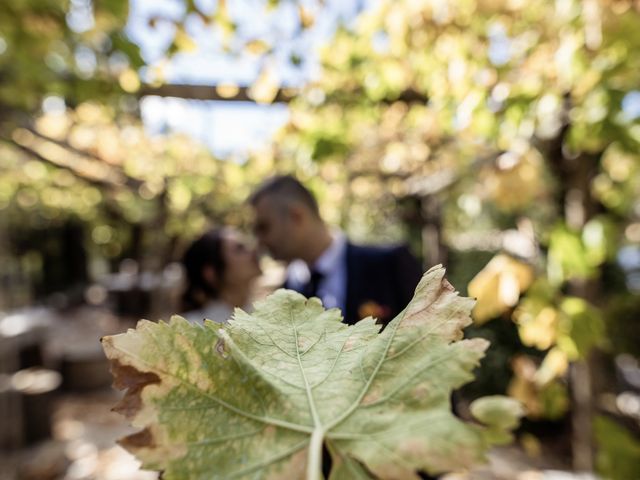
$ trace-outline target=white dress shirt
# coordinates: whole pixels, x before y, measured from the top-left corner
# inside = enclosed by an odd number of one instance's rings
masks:
[[[325,308],[339,308],[344,311],[346,304],[346,283],[347,279],[346,262],[346,254],[347,240],[342,232],[333,232],[332,237],[332,242],[317,260],[311,269],[320,272],[323,276],[318,286],[317,295],[322,301]],[[287,267],[287,274],[288,286],[293,289],[299,291],[308,283],[310,276],[310,270],[307,264],[301,260],[295,260]]]

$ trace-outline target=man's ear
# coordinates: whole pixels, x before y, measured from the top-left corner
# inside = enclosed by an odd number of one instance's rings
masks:
[[[215,288],[219,287],[218,286],[219,280],[218,275],[216,271],[213,266],[209,265],[202,266],[202,275],[207,284]]]

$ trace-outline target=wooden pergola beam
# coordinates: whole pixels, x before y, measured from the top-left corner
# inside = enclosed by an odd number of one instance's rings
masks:
[[[236,94],[230,95],[220,95],[220,87],[213,85],[164,84],[159,86],[144,85],[138,93],[139,97],[149,96],[172,97],[187,99],[203,100],[224,101],[247,102],[258,103],[249,94],[249,88],[245,86],[238,86]],[[290,88],[280,88],[272,102],[273,103],[288,103],[300,93],[299,90]]]
[[[149,96],[172,97],[186,99],[218,101],[244,102],[259,103],[249,95],[249,87],[243,86],[238,86],[237,91],[232,95],[221,95],[220,91],[225,89],[219,86],[210,85],[169,84],[165,84],[158,86],[144,85],[138,92],[139,97]],[[380,103],[392,103],[396,101],[403,101],[407,103],[427,103],[428,97],[423,94],[412,89],[407,89],[394,98],[383,99]],[[286,87],[278,89],[277,93],[271,103],[288,103],[295,98],[301,93],[301,89]]]

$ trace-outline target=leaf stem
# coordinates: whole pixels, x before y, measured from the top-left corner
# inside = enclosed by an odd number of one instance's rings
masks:
[[[320,428],[315,428],[311,436],[311,439],[309,447],[307,467],[307,480],[323,480],[322,469],[322,449],[324,437],[324,430]]]
[[[291,317],[291,324],[294,334],[294,340],[296,348],[296,354],[302,378],[303,378],[309,404],[310,411],[314,424],[314,429],[312,433],[309,447],[307,467],[307,480],[323,480],[322,467],[322,449],[325,432],[320,419],[315,403],[310,385],[306,375],[301,356],[299,345],[299,341],[297,329]]]

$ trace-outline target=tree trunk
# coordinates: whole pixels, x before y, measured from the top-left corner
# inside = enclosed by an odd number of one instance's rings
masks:
[[[580,232],[587,222],[597,214],[602,206],[591,196],[591,184],[598,172],[601,154],[571,154],[566,147],[565,141],[569,126],[568,121],[561,130],[556,138],[549,146],[548,154],[549,166],[558,181],[556,195],[559,213],[561,212],[568,227]],[[571,412],[573,469],[577,471],[592,472],[594,467],[594,447],[592,425],[594,409],[594,389],[591,359],[579,359],[570,366],[569,380],[572,408]],[[601,291],[598,279],[573,279],[568,282],[566,294],[581,298],[592,304],[597,304],[598,291]],[[569,100],[567,99],[566,111],[569,112]]]
[[[573,466],[574,470],[588,472],[593,471],[594,465],[594,447],[592,425],[594,410],[594,387],[592,379],[592,366],[589,358],[576,361],[571,367],[569,378],[571,387],[572,405],[572,436]],[[566,187],[564,198],[564,210],[565,222],[569,227],[578,231],[582,230],[587,222],[597,213],[598,206],[590,194],[592,180],[597,173],[598,158],[590,155],[582,155],[576,158],[570,159],[564,158],[565,170],[568,174],[564,180]],[[599,279],[581,280],[569,280],[567,293],[585,300],[591,303],[596,303],[599,290]]]

